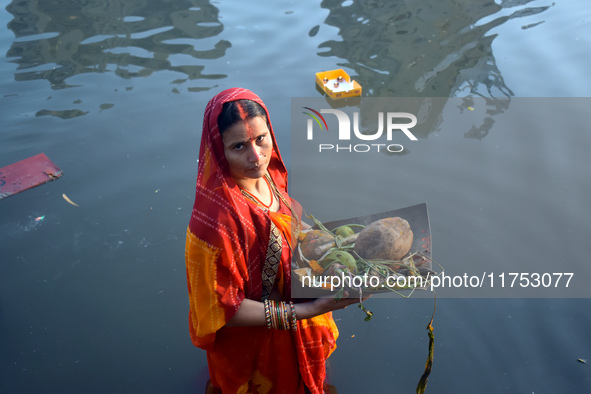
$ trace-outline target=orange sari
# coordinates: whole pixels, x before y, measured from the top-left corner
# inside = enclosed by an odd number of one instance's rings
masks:
[[[244,89],[229,89],[215,96],[206,107],[200,151],[195,204],[187,232],[186,249],[186,270],[190,305],[189,320],[191,338],[194,345],[206,350],[212,386],[219,388],[225,393],[305,393],[305,386],[313,393],[322,393],[326,375],[325,362],[336,347],[338,331],[330,313],[305,320],[298,320],[298,331],[270,330],[266,327],[224,327],[237,311],[244,297],[261,302],[263,291],[263,270],[268,249],[272,240],[271,223],[275,224],[282,234],[280,245],[281,262],[275,282],[284,300],[291,300],[291,250],[287,242],[291,235],[289,226],[291,211],[283,202],[278,213],[270,213],[245,198],[230,175],[217,125],[217,119],[225,102],[246,98],[258,102],[266,110],[274,146],[268,172],[285,201],[290,201],[294,208],[300,206],[287,195],[287,172],[278,150],[266,107],[254,93]]]

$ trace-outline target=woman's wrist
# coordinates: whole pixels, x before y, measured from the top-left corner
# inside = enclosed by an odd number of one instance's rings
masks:
[[[313,305],[314,301],[308,301],[310,302],[300,303],[294,304],[295,312],[297,320],[309,319],[310,318],[316,316],[313,312]]]
[[[361,302],[359,298],[349,298],[346,291],[341,299],[337,300],[332,297],[319,298],[305,303],[296,304],[295,309],[298,320],[311,318],[320,315],[340,309],[343,309],[350,305]],[[367,296],[362,298],[363,302],[371,296]]]
[[[343,308],[332,298],[319,298],[309,302],[295,304],[295,309],[297,320],[307,319],[324,314],[334,310]]]

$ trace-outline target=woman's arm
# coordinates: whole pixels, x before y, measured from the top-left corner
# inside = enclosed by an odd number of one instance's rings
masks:
[[[319,298],[308,302],[295,304],[295,308],[296,316],[298,320],[311,318],[334,310],[343,309],[352,304],[358,303],[360,299],[354,298],[345,298],[349,295],[345,293],[343,298],[337,301],[333,298]],[[241,304],[236,314],[226,323],[225,327],[256,326],[262,326],[266,325],[266,321],[264,303],[248,299],[244,299]],[[364,300],[370,297],[365,297]]]

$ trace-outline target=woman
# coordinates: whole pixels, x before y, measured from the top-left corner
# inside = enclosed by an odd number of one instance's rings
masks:
[[[276,143],[267,109],[259,97],[246,89],[235,88],[222,91],[210,101],[205,110],[200,150],[195,204],[187,232],[186,262],[190,310],[190,334],[194,345],[206,350],[211,384],[225,393],[248,392],[321,393],[326,375],[325,362],[336,347],[338,331],[330,312],[358,301],[344,298],[338,302],[331,298],[324,298],[302,303],[293,303],[290,296],[292,231],[297,233],[301,227],[301,207],[287,195],[287,172]]]

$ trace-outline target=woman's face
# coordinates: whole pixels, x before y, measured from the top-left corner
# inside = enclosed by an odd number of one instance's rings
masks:
[[[222,138],[226,159],[228,163],[232,177],[237,181],[244,179],[254,179],[262,177],[266,172],[270,160],[273,147],[271,135],[265,118],[261,116],[257,116],[239,122],[226,129],[222,134]]]

